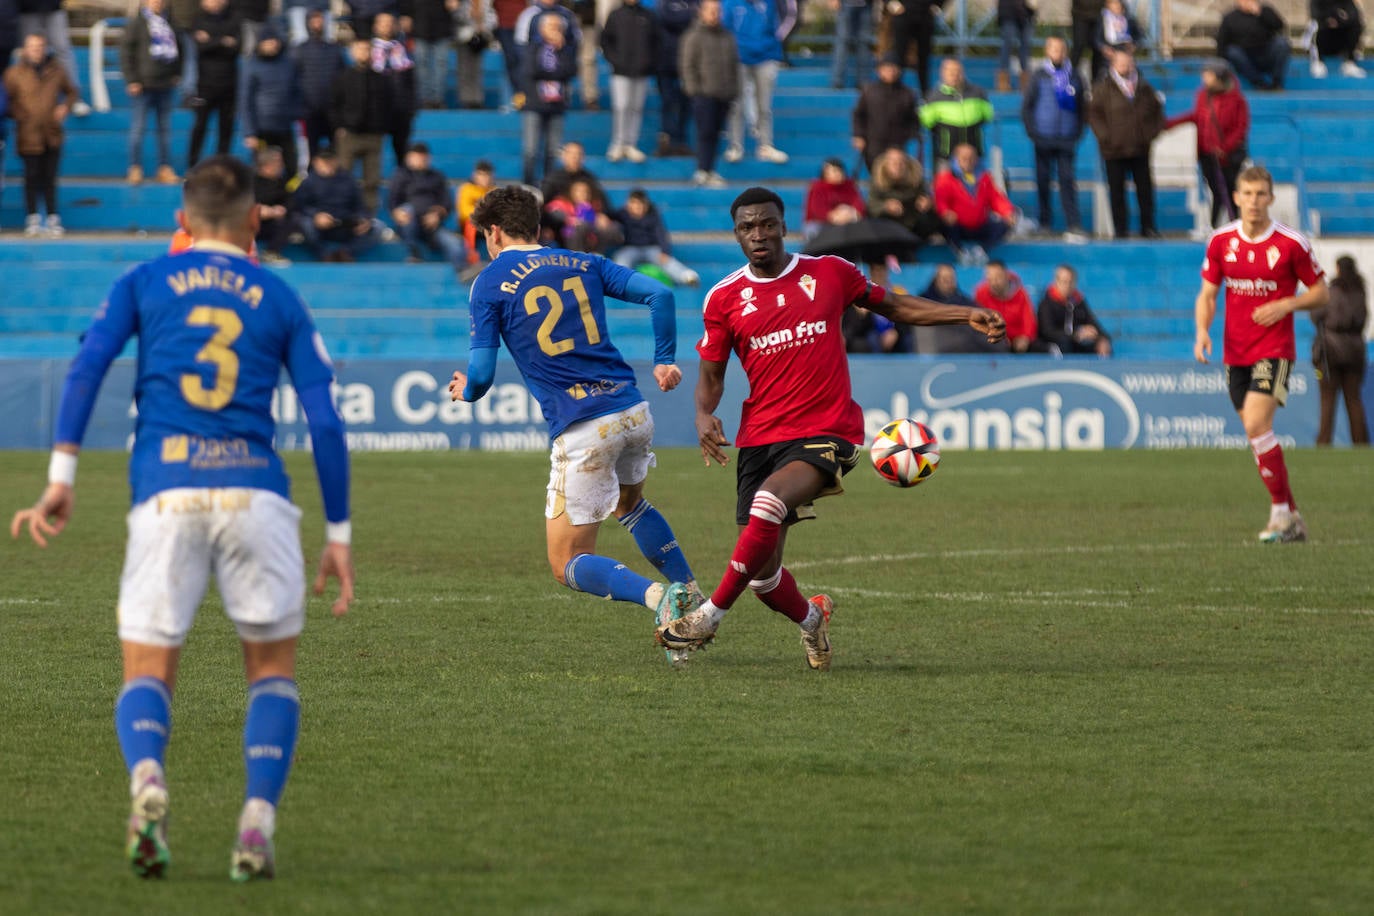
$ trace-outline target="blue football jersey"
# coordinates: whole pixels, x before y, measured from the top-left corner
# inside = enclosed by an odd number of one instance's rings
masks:
[[[246,258],[214,248],[197,248],[134,267],[115,282],[90,331],[121,347],[132,335],[138,335],[135,398],[139,414],[129,476],[135,504],[163,490],[179,487],[249,487],[269,490],[289,498],[289,481],[273,445],[275,429],[270,404],[284,365],[297,391],[333,381],[333,369],[304,303],[284,281]]]
[[[626,285],[639,275],[598,255],[552,248],[508,247],[477,277],[470,294],[470,346],[496,348],[503,340],[547,420],[551,438],[577,422],[621,410],[644,400],[636,387],[635,374],[608,337],[604,297],[627,299]]]

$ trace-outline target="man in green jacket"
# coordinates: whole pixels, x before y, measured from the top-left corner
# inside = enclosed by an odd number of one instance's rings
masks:
[[[954,58],[947,58],[941,62],[939,84],[928,93],[919,113],[921,125],[930,133],[932,153],[932,175],[945,168],[955,147],[963,143],[971,144],[982,158],[984,154],[983,126],[993,121],[994,111],[985,91],[967,82],[961,61]]]

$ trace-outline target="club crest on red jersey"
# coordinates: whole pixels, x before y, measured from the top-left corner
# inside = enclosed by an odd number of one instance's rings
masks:
[[[810,274],[805,274],[798,280],[798,285],[808,297],[808,299],[814,301],[816,288],[816,281]]]

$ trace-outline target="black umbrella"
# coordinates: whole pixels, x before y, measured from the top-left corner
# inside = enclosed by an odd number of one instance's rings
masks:
[[[923,244],[923,240],[894,220],[870,218],[847,224],[826,226],[804,247],[804,253],[810,255],[835,254],[855,263],[879,263],[890,255],[902,259],[911,257]]]

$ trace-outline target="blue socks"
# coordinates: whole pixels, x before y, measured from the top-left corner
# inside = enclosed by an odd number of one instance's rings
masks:
[[[146,758],[163,765],[171,728],[171,696],[167,685],[159,679],[151,677],[140,677],[126,683],[117,698],[115,709],[115,727],[126,766],[132,775],[135,765]]]
[[[613,559],[593,554],[579,554],[569,561],[564,570],[566,584],[573,589],[598,596],[643,605],[645,591],[655,583]]]
[[[618,520],[632,535],[645,558],[671,582],[690,583],[694,578],[689,565],[667,521],[646,499],[642,499],[628,514]]]
[[[248,709],[244,729],[244,757],[247,776],[246,799],[261,798],[275,807],[284,789],[290,769],[299,724],[299,696],[295,680],[269,676],[250,685]]]

